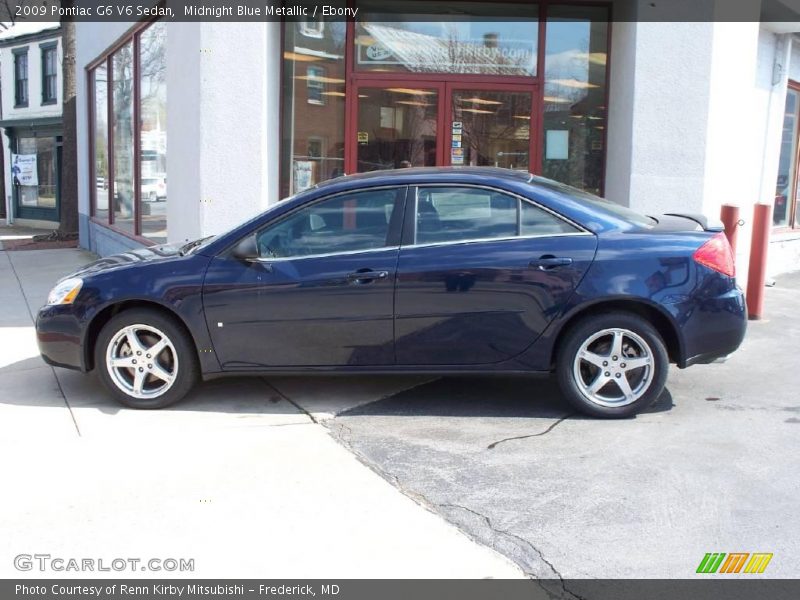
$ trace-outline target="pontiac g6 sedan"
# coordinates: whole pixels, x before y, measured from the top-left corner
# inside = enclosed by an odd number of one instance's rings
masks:
[[[734,260],[724,233],[701,216],[672,214],[649,217],[569,187],[522,172],[484,168],[434,168],[385,171],[335,179],[302,192],[224,234],[184,244],[135,250],[101,259],[59,281],[37,317],[38,342],[44,359],[52,365],[96,372],[120,403],[137,408],[161,408],[180,400],[198,380],[227,375],[290,373],[555,373],[566,400],[585,413],[600,417],[626,417],[643,410],[663,392],[670,362],[681,368],[722,358],[738,348],[746,330],[745,302],[734,278]],[[532,402],[536,397],[536,379],[528,382]]]

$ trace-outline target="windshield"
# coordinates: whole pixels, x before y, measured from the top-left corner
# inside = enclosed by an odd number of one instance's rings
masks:
[[[537,176],[532,176],[530,182],[542,187],[544,187],[556,192],[563,193],[596,207],[633,224],[642,227],[651,228],[655,226],[658,222],[655,218],[641,214],[627,207],[576,188],[545,178]]]

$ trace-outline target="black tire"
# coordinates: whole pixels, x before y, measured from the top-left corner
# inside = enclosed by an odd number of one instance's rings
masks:
[[[657,330],[645,319],[635,314],[624,312],[610,312],[587,317],[579,321],[567,331],[560,344],[556,361],[556,373],[561,391],[571,405],[584,414],[602,418],[625,418],[633,416],[648,407],[661,395],[666,382],[669,365],[669,360],[665,345]],[[625,355],[612,356],[610,346],[616,338],[613,333],[602,333],[608,330],[630,331],[631,337],[622,336],[623,344],[627,340],[626,352],[630,354],[628,361],[651,358],[647,366],[626,372],[619,367],[625,366]],[[587,360],[581,360],[576,367],[576,358],[584,343],[599,335],[595,348],[609,348],[609,355],[599,357],[608,360],[596,366]],[[606,398],[591,399],[592,390],[583,391],[580,382],[576,380],[576,369],[584,381],[584,387],[591,387],[590,382],[600,382],[600,376],[605,374],[607,383],[593,394],[596,396],[622,394],[620,405],[601,404]],[[628,380],[628,387],[632,388],[631,381],[642,388],[638,390],[639,396],[632,392],[629,398],[637,398],[631,402],[617,382],[620,376]],[[590,346],[583,351],[594,360],[605,351],[594,354]],[[636,339],[637,335],[648,346],[644,350]],[[607,372],[602,364],[609,364]]]
[[[121,312],[110,319],[102,329],[96,342],[94,356],[96,370],[100,378],[118,402],[129,407],[139,409],[158,409],[174,404],[183,398],[192,388],[199,378],[200,371],[199,363],[193,341],[185,328],[174,319],[157,310],[137,308]],[[129,378],[133,387],[134,370],[151,367],[156,362],[151,359],[150,365],[147,364],[147,354],[143,355],[139,366],[117,370],[118,376],[113,375],[108,365],[107,356],[110,344],[118,345],[116,341],[126,327],[142,325],[156,330],[166,336],[171,345],[159,353],[157,366],[166,369],[160,373],[173,374],[171,370],[177,370],[173,376],[171,385],[161,393],[158,392],[159,378],[148,373],[142,374],[146,386],[151,386],[152,397],[139,397],[127,392],[120,387]],[[157,334],[137,329],[137,338],[143,345],[143,350],[148,341],[148,335],[152,335],[153,340],[160,339]],[[127,341],[120,342],[127,353],[130,346]],[[126,358],[135,358],[132,351]],[[166,386],[166,379],[161,383]]]

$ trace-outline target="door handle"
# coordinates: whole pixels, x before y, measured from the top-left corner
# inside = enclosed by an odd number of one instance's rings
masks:
[[[528,263],[530,267],[538,268],[540,270],[549,270],[564,266],[572,265],[573,259],[568,257],[558,257],[551,255],[544,255]]]
[[[365,269],[367,270],[361,270],[348,274],[345,278],[350,282],[356,284],[362,284],[369,283],[375,280],[386,279],[389,275],[389,271],[376,271]]]

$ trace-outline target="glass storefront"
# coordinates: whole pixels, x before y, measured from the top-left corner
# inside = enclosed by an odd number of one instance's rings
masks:
[[[156,243],[167,242],[167,142],[166,23],[157,21],[131,35],[111,54],[102,58],[89,72],[91,87],[91,163],[94,182],[92,188],[92,217],[124,233]]]
[[[781,147],[773,211],[773,225],[780,227],[796,226],[800,221],[800,193],[798,189],[798,129],[800,125],[800,84],[791,84],[787,91],[782,134]]]
[[[16,139],[16,154],[28,157],[35,157],[36,185],[22,185],[17,175],[16,166],[12,157],[12,172],[14,176],[12,180],[16,196],[17,214],[25,218],[40,218],[46,214],[57,213],[58,191],[58,154],[60,138],[50,135],[40,135],[35,137],[23,136]]]
[[[413,0],[401,2],[357,2],[359,18],[355,23],[316,21],[284,24],[281,178],[282,198],[341,174],[415,166],[498,166],[541,174],[594,193],[602,193],[605,161],[608,28],[608,6],[515,2],[450,2],[428,3]]]

